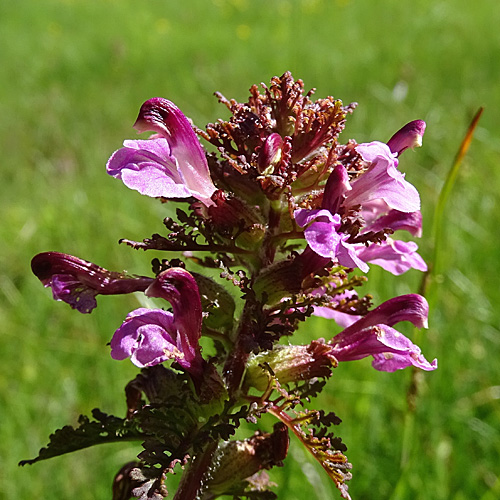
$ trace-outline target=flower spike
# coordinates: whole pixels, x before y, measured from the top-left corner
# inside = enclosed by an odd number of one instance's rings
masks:
[[[84,314],[94,310],[97,295],[121,294],[139,291],[156,302],[153,309],[142,303],[117,324],[109,345],[112,360],[129,360],[142,371],[125,388],[127,414],[122,419],[95,409],[90,419],[81,415],[78,428],[67,426],[51,435],[50,443],[29,463],[111,440],[141,440],[143,449],[115,478],[113,495],[122,498],[166,498],[172,485],[167,476],[183,468],[174,498],[183,500],[212,499],[227,495],[236,498],[274,498],[266,469],[283,465],[291,431],[315,458],[339,490],[343,500],[351,500],[346,483],[352,478],[344,444],[334,428],[342,422],[334,412],[308,406],[342,363],[371,356],[374,369],[389,372],[409,367],[430,371],[437,369],[437,360],[429,362],[413,342],[396,330],[398,322],[408,321],[417,327],[427,327],[428,303],[418,294],[401,295],[374,307],[372,295],[357,291],[369,277],[360,275],[373,263],[398,276],[410,269],[427,270],[414,241],[391,239],[397,230],[418,238],[423,233],[419,193],[398,168],[400,153],[421,143],[426,123],[418,119],[403,126],[386,144],[378,141],[359,144],[353,138],[341,143],[339,136],[357,103],[346,105],[334,97],[313,98],[316,89],[304,90],[304,83],[287,72],[265,84],[251,86],[246,103],[215,94],[231,115],[198,130],[174,103],[158,96],[143,103],[134,127],[149,136],[127,141],[107,160],[107,173],[143,195],[180,204],[163,217],[164,230],[140,241],[120,240],[135,249],[169,252],[166,259],[157,255],[151,260],[152,277],[134,276],[110,271],[73,256],[55,252],[41,253],[32,259],[32,270],[53,295]],[[311,331],[308,342],[285,342],[313,315],[335,320],[335,334],[324,340]],[[259,430],[262,415],[278,419],[272,433]],[[257,426],[252,436],[244,436],[248,423]],[[211,145],[209,153],[201,145],[199,136]]]

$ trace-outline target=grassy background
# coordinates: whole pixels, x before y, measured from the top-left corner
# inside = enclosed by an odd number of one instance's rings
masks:
[[[130,363],[111,361],[106,344],[128,311],[138,306],[135,297],[104,297],[91,316],[81,316],[63,304],[53,302],[29,270],[30,257],[41,251],[58,250],[77,255],[109,268],[147,274],[152,254],[138,253],[115,244],[120,237],[141,239],[160,229],[166,208],[131,191],[104,173],[104,165],[111,152],[136,133],[131,129],[141,102],[155,95],[171,98],[201,127],[225,111],[211,95],[217,89],[227,96],[245,100],[249,86],[290,70],[320,97],[329,95],[361,103],[344,133],[344,140],[385,140],[406,121],[422,117],[428,125],[422,150],[405,153],[401,166],[422,194],[425,230],[420,249],[426,259],[432,255],[431,227],[437,195],[470,119],[480,105],[487,107],[447,209],[438,280],[431,289],[430,329],[419,336],[427,358],[439,357],[439,370],[424,375],[415,417],[408,418],[406,398],[410,372],[387,374],[373,371],[368,360],[343,364],[336,371],[322,402],[345,420],[337,430],[348,446],[348,456],[354,467],[350,490],[354,499],[494,499],[500,497],[500,365],[498,228],[500,221],[496,200],[500,187],[498,110],[500,106],[500,33],[494,16],[497,0],[420,0],[393,2],[389,0],[186,0],[179,2],[164,0],[22,0],[0,3],[0,145],[2,150],[0,248],[0,323],[2,330],[0,386],[0,496],[6,499],[109,498],[110,481],[120,465],[134,457],[139,447],[109,445],[19,469],[16,462],[34,456],[52,431],[97,407],[117,415],[124,412],[123,386],[137,371]],[[273,472],[281,499],[340,498],[318,468],[298,446],[293,446],[285,468]],[[396,280],[374,268],[369,285],[377,303],[393,295],[417,290],[420,277],[416,271]],[[304,339],[330,335],[328,322],[316,320],[300,333]]]

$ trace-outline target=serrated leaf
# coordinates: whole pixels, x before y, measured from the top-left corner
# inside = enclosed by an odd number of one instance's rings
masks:
[[[50,437],[50,441],[46,447],[41,448],[37,457],[33,459],[26,460],[22,460],[19,465],[33,464],[39,461],[58,456],[99,444],[121,441],[142,440],[144,436],[131,421],[106,414],[97,409],[93,409],[92,415],[95,420],[91,420],[86,416],[81,415],[78,420],[80,425],[76,428],[68,425],[55,431]]]

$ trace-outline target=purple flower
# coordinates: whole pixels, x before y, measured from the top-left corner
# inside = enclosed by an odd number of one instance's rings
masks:
[[[73,256],[57,252],[46,252],[36,255],[31,262],[32,271],[40,280],[45,287],[51,287],[54,299],[66,302],[73,308],[82,313],[90,313],[97,305],[95,297],[100,294],[105,295],[123,294],[146,290],[154,279],[146,277],[132,277],[116,272],[111,272],[92,263]]]
[[[384,201],[378,200],[370,203],[364,204],[361,210],[361,214],[366,223],[363,228],[363,232],[371,231],[376,232],[388,228],[394,231],[401,230],[406,230],[413,236],[420,237],[422,232],[422,216],[420,211],[410,212],[402,212],[390,209]]]
[[[328,343],[334,347],[334,354],[338,361],[348,361],[360,359],[371,355],[374,359],[372,366],[378,370],[391,372],[411,366],[417,367],[427,371],[437,369],[437,359],[430,363],[422,355],[419,347],[414,344],[406,337],[392,327],[396,323],[403,321],[409,321],[418,327],[427,327],[428,305],[424,297],[416,294],[408,294],[390,299],[351,325],[346,328]]]
[[[365,204],[374,200],[384,200],[390,208],[405,212],[414,212],[420,209],[420,201],[418,193],[414,186],[404,180],[404,175],[397,170],[398,162],[397,157],[409,147],[421,146],[426,126],[425,122],[421,120],[416,120],[407,124],[392,136],[387,144],[376,141],[357,145],[356,149],[364,161],[370,163],[368,170],[351,183],[352,189],[346,197],[346,205]]]
[[[273,170],[276,163],[281,159],[283,143],[282,137],[277,133],[271,133],[266,139],[259,152],[257,163],[258,165],[259,172],[264,173],[268,173],[268,169]]]
[[[152,98],[143,104],[134,127],[140,132],[153,131],[158,133],[148,140],[124,140],[124,147],[116,151],[109,159],[107,165],[107,172],[114,177],[121,179],[127,187],[134,189],[145,195],[153,197],[178,198],[195,197],[207,206],[214,205],[210,198],[216,189],[211,179],[205,154],[190,123],[184,114],[171,102],[162,98]]]
[[[347,243],[348,235],[337,232],[341,224],[340,216],[337,214],[332,214],[329,210],[323,209],[317,210],[299,209],[294,212],[295,219],[298,225],[305,228],[304,235],[309,246],[315,253],[323,257],[339,261],[340,265],[350,268],[359,267],[363,272],[368,272],[368,265],[358,257],[354,245]]]
[[[172,313],[159,309],[150,309],[142,308],[132,311],[127,317],[122,325],[115,333],[111,341],[111,355],[113,359],[122,360],[129,357],[134,364],[139,367],[152,366],[163,362],[169,359],[175,359],[177,363],[193,375],[197,376],[201,373],[203,360],[201,356],[199,341],[201,335],[202,315],[201,301],[196,281],[190,273],[180,268],[171,268],[161,273],[153,282],[146,291],[147,296],[164,298],[172,305]]]

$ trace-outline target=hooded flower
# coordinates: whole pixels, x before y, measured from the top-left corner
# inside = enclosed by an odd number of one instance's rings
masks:
[[[143,277],[132,277],[116,272],[111,272],[92,263],[73,256],[57,252],[47,252],[36,255],[32,260],[31,265],[33,273],[37,276],[45,287],[51,287],[54,299],[66,302],[73,308],[82,313],[90,313],[97,305],[95,297],[100,294],[105,295],[125,294],[140,291],[145,291],[152,282],[153,278]]]
[[[172,312],[156,309],[140,308],[129,313],[123,324],[115,333],[111,341],[111,355],[113,359],[122,360],[129,357],[134,364],[139,367],[153,366],[169,359],[176,359],[177,363],[192,374],[198,376],[201,372],[203,360],[200,353],[199,339],[201,335],[202,315],[201,301],[196,281],[190,273],[180,268],[171,268],[161,273],[151,284],[145,292],[147,296],[163,298],[171,303]]]
[[[333,353],[339,362],[360,359],[371,355],[374,359],[372,366],[378,370],[391,372],[411,366],[417,367],[427,371],[437,369],[437,359],[430,363],[422,355],[419,347],[415,345],[406,337],[392,327],[396,323],[403,321],[409,321],[417,327],[427,327],[428,303],[422,296],[415,294],[409,294],[390,299],[345,329],[333,338],[329,343],[334,349]]]
[[[195,197],[209,207],[213,204],[210,198],[216,189],[211,179],[205,154],[188,119],[172,102],[162,98],[152,98],[143,104],[134,127],[140,132],[153,131],[158,133],[148,140],[124,140],[124,147],[116,151],[108,160],[107,171],[111,176],[121,179],[127,187],[134,189],[145,195],[153,197],[178,198]]]

